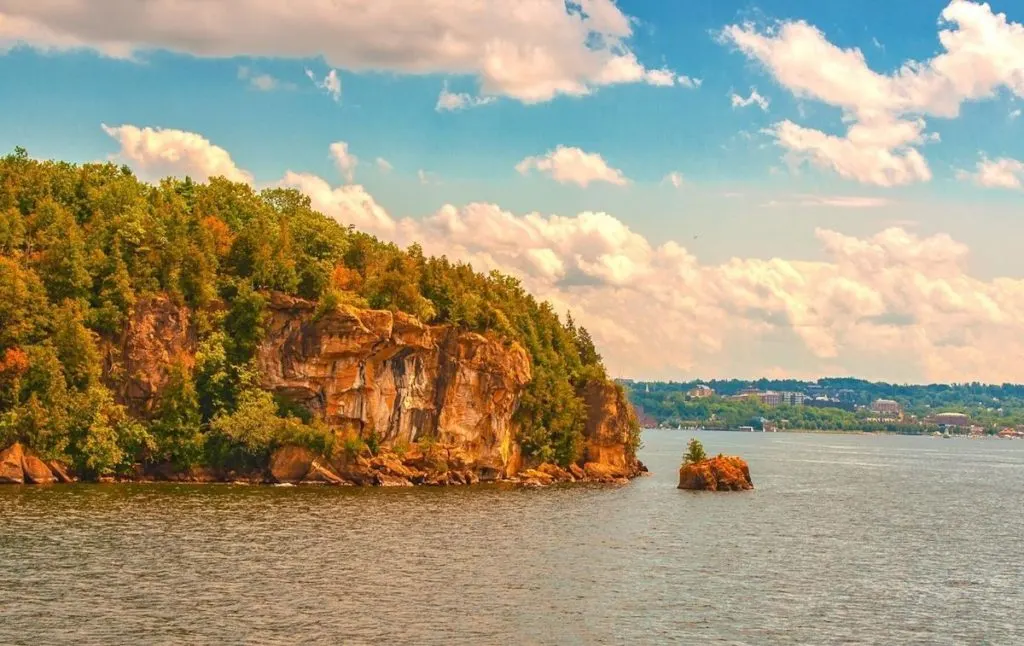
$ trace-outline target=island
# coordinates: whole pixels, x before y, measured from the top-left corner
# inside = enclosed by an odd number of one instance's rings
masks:
[[[622,387],[611,380],[587,330],[527,293],[516,279],[496,272],[481,275],[466,264],[426,256],[417,244],[402,250],[316,212],[299,191],[276,188],[256,192],[248,185],[216,177],[205,184],[170,178],[153,185],[112,164],[74,164],[33,160],[20,149],[0,160],[0,444],[4,482],[123,481],[259,482],[389,486],[470,484],[503,480],[535,485],[574,481],[622,482],[645,471],[637,456],[640,426]]]
[[[754,489],[747,463],[739,457],[719,455],[712,458],[706,457],[702,444],[696,439],[691,439],[688,445],[688,450],[679,471],[679,489],[703,491],[742,491]]]

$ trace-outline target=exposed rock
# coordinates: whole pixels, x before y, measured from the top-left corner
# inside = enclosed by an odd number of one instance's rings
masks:
[[[24,451],[23,447],[20,443],[16,443],[0,452],[0,484],[23,484],[25,480],[23,465]]]
[[[634,412],[623,391],[613,383],[592,381],[584,389],[584,398],[588,411],[586,430],[585,463],[604,465],[614,470],[617,478],[639,475],[642,465],[629,450],[630,428],[637,424]]]
[[[191,313],[187,307],[175,305],[167,297],[159,296],[147,299],[141,299],[136,303],[118,344],[107,348],[104,374],[116,393],[118,400],[126,405],[134,415],[144,415],[153,411],[163,390],[167,384],[172,366],[179,362],[190,367],[194,364],[196,334],[191,321]]]
[[[381,311],[342,308],[315,318],[315,306],[307,301],[276,294],[271,299],[267,335],[257,354],[265,388],[306,406],[340,433],[354,433],[364,438],[375,432],[380,446],[413,446],[424,436],[449,453],[444,459],[455,469],[496,469],[505,472],[518,455],[512,418],[523,388],[531,379],[530,358],[521,346],[446,326],[427,326],[407,315]]]
[[[586,462],[583,468],[587,480],[598,482],[614,483],[628,476],[626,468],[600,462]]]
[[[71,475],[69,470],[64,464],[56,460],[47,461],[47,465],[59,483],[70,483],[75,482],[76,479]]]
[[[34,484],[52,484],[58,481],[47,464],[37,457],[29,452],[25,452],[22,458],[22,466],[24,473],[24,482]]]
[[[414,486],[407,479],[382,473],[377,473],[375,477],[375,485],[383,487],[409,487]]]
[[[554,464],[548,463],[544,463],[537,467],[537,471],[550,477],[557,482],[571,482],[576,479],[570,472]]]
[[[569,467],[569,471],[576,480],[582,480],[586,478],[586,473],[579,465],[575,464],[571,464]]]
[[[280,483],[296,483],[302,481],[310,471],[315,457],[310,450],[304,447],[289,445],[277,449],[271,457],[269,468],[270,473],[274,481]]]
[[[679,472],[679,484],[677,488],[691,490],[714,491],[737,491],[754,489],[747,463],[739,457],[733,456],[719,456],[698,462],[683,464]]]
[[[331,470],[327,465],[323,464],[318,460],[313,460],[309,470],[302,482],[317,483],[323,483],[338,486],[352,484],[345,481]]]

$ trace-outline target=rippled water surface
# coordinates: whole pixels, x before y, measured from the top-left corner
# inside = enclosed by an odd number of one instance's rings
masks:
[[[738,453],[748,459],[757,490],[749,493],[699,494],[675,490],[677,462],[692,432],[649,431],[643,457],[655,474],[622,487],[571,486],[539,490],[476,488],[375,490],[182,485],[83,485],[44,488],[0,487],[0,644],[231,643],[559,644],[726,643],[1024,644],[1024,442],[864,436],[700,433],[709,452]]]

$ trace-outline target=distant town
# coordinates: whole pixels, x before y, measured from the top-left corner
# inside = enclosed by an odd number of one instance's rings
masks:
[[[944,437],[961,436],[1024,439],[1024,386],[971,384],[899,385],[838,378],[807,382],[792,380],[760,380],[756,381],[720,380],[685,382],[649,382],[621,380],[637,410],[643,425],[648,428],[696,428],[756,432],[772,432],[782,430],[833,430],[929,434]]]

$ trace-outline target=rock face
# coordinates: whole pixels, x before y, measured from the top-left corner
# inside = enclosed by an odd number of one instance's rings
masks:
[[[679,473],[679,489],[710,491],[739,491],[754,489],[747,463],[739,457],[733,456],[719,456],[694,463],[682,464]]]
[[[483,474],[513,475],[518,467],[518,451],[512,419],[521,391],[531,378],[529,357],[521,346],[444,326],[426,326],[408,315],[384,311],[341,309],[316,318],[314,303],[278,295],[272,298],[267,336],[257,355],[266,388],[304,405],[324,419],[343,436],[372,437],[383,447],[411,446],[425,437],[446,448],[459,467]]]
[[[17,443],[0,452],[0,484],[20,484],[24,483],[24,471],[22,465],[24,451],[21,444]]]
[[[125,404],[134,415],[145,415],[153,410],[160,394],[167,384],[171,367],[179,361],[190,367],[194,362],[196,335],[188,308],[176,305],[164,296],[138,301],[118,342],[107,347],[104,373],[119,401]]]
[[[586,438],[584,471],[591,477],[598,480],[613,480],[637,476],[644,468],[632,454],[629,448],[631,426],[636,423],[635,414],[623,391],[611,383],[590,382],[583,393],[588,412],[585,434]]]

